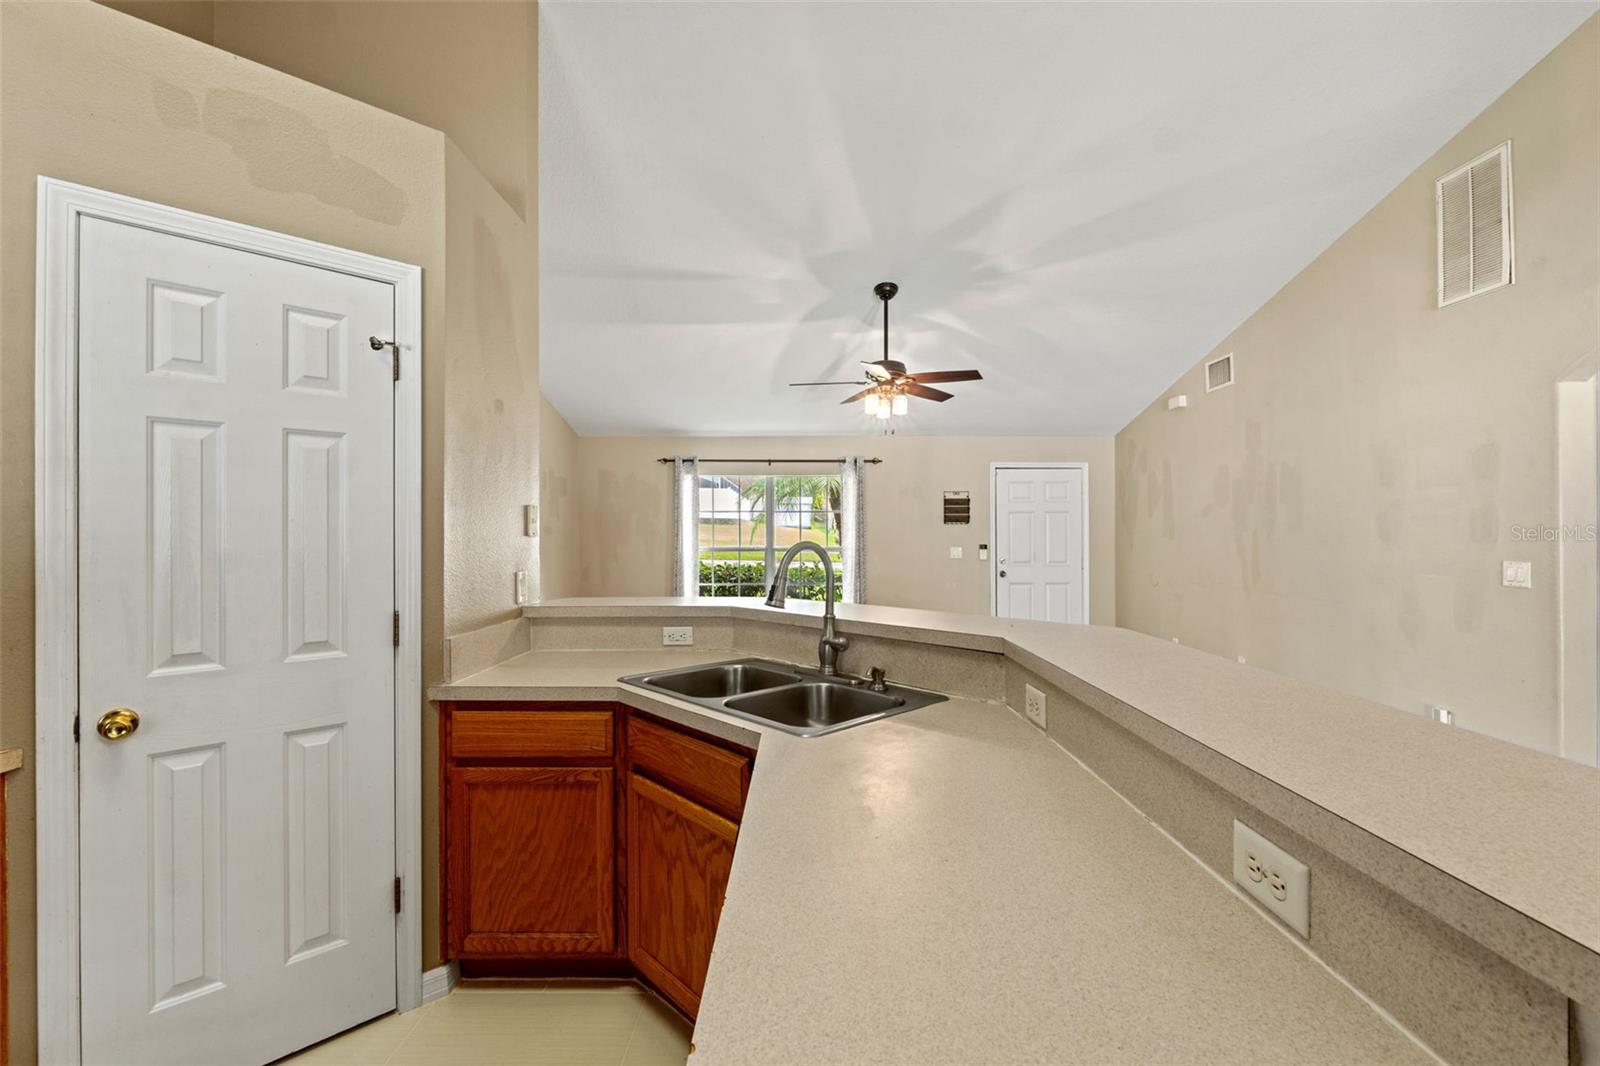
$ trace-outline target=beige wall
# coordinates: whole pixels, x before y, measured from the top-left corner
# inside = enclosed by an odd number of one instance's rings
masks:
[[[447,343],[449,347],[444,428],[444,583],[445,633],[456,634],[515,617],[514,573],[525,570],[533,582],[538,577],[537,539],[524,535],[522,505],[538,502],[540,401],[538,380],[536,238],[463,155],[452,147],[446,154]]]
[[[1556,383],[1565,369],[1595,348],[1600,332],[1600,22],[1593,17],[1208,354],[1235,353],[1237,384],[1207,396],[1198,364],[1117,436],[1117,607],[1119,623],[1423,714],[1430,703],[1451,708],[1458,724],[1553,752],[1558,744],[1555,545],[1513,542],[1512,526],[1556,523]],[[1516,284],[1442,309],[1436,307],[1434,179],[1509,138],[1513,143]],[[1533,590],[1500,587],[1502,559],[1532,560]],[[1188,410],[1165,410],[1172,393],[1188,393]]]
[[[105,5],[205,43],[213,43],[215,4],[212,0],[98,0]]]
[[[542,599],[550,599],[577,595],[581,586],[579,507],[577,493],[579,439],[558,411],[546,401],[542,401],[540,428],[540,590]]]
[[[445,138],[431,130],[95,4],[0,2],[0,397],[0,732],[0,746],[33,749],[33,343],[35,175],[46,174],[424,266],[424,347],[432,361],[445,353],[444,260]],[[33,788],[30,759],[8,782],[10,1024],[13,1062],[28,1063],[34,1059]],[[427,677],[438,676],[441,632],[437,435],[433,432],[426,461],[432,500],[424,542],[424,583],[431,605],[424,623]],[[425,404],[437,412],[439,379],[425,375]]]
[[[989,466],[996,461],[1086,461],[1089,465],[1091,622],[1115,624],[1114,464],[1112,438],[898,437],[739,438],[578,438],[578,521],[582,536],[579,590],[582,595],[665,595],[669,590],[671,477],[655,459],[675,454],[763,458],[826,457],[859,454],[884,459],[866,473],[867,597],[871,603],[982,614],[989,614],[989,563],[978,559],[977,545],[989,542]],[[971,492],[973,523],[965,528],[943,525],[942,494],[948,489]],[[964,559],[949,559],[950,546],[964,547]]]
[[[531,221],[537,210],[537,90],[536,3],[511,0],[411,0],[397,4],[366,0],[228,0],[214,5],[212,44],[446,133],[521,218]]]

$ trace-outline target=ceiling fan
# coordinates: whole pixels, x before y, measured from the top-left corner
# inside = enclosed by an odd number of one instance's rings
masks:
[[[883,342],[883,357],[875,361],[862,361],[867,377],[862,380],[791,383],[792,387],[850,384],[868,386],[840,403],[849,404],[864,399],[867,414],[883,419],[907,414],[909,396],[940,402],[950,400],[954,394],[930,387],[930,383],[945,383],[982,380],[981,372],[973,370],[939,371],[908,373],[904,362],[890,359],[888,353],[889,324],[888,319],[889,302],[899,291],[895,282],[880,282],[874,288],[874,294],[882,301],[884,321]]]

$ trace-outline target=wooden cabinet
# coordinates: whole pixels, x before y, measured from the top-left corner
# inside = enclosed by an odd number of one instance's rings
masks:
[[[459,957],[608,954],[616,948],[615,887],[614,770],[609,767],[504,767],[464,766],[452,771],[450,785],[450,927],[452,952]]]
[[[753,753],[611,704],[445,703],[441,720],[445,952],[476,973],[638,973],[692,1018],[698,1008],[728,879]]]
[[[730,870],[738,827],[734,822],[635,772],[629,774],[628,811],[628,955],[637,970],[691,1017],[697,1013]]]

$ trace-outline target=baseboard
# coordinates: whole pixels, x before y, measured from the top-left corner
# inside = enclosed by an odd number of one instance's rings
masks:
[[[444,965],[424,972],[422,978],[422,1004],[425,1005],[444,997],[454,988],[459,979],[459,971],[456,962],[449,962]]]

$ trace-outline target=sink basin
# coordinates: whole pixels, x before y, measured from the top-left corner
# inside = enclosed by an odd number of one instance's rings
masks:
[[[801,680],[799,674],[752,663],[729,663],[694,667],[648,676],[636,683],[693,698],[717,700],[794,684]]]
[[[892,684],[882,692],[871,691],[860,679],[823,674],[815,669],[760,659],[743,660],[699,665],[624,677],[621,681],[797,735],[813,737],[945,701],[944,695]]]
[[[880,717],[906,704],[903,698],[872,692],[846,683],[810,681],[728,700],[726,709],[739,712],[797,732],[821,731],[871,717]]]

